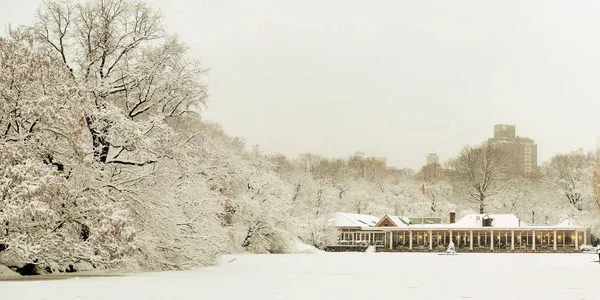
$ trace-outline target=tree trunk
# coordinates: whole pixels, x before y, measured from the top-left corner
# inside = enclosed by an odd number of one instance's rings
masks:
[[[92,127],[92,120],[90,117],[86,117],[86,122],[92,136],[92,140],[94,152],[94,156],[95,160],[102,163],[106,163],[108,155],[110,149],[110,145],[105,139],[102,133]]]
[[[250,227],[245,238],[241,245],[244,249],[245,248],[249,246],[250,246],[250,240],[253,234],[253,230]]]
[[[480,214],[484,214],[484,199],[482,198],[479,203],[480,204],[479,207],[479,212]]]

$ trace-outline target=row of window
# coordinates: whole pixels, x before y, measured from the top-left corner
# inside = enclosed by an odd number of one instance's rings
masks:
[[[372,233],[344,232],[339,235],[340,240],[351,241],[366,241],[370,242],[381,241],[385,241],[386,233]],[[525,231],[527,232],[515,232],[514,236],[515,244],[531,245],[533,242],[533,232]],[[554,243],[554,234],[549,232],[538,232],[535,237],[535,244],[547,244],[549,245]],[[491,233],[485,232],[473,232],[473,242],[482,245],[489,245],[492,237]],[[575,243],[575,238],[573,232],[557,232],[557,244],[571,244]],[[430,242],[428,233],[416,231],[412,234],[413,244],[421,244]],[[452,236],[453,243],[470,243],[470,233],[466,232],[454,232]],[[408,244],[410,239],[410,234],[405,232],[400,233],[395,233],[392,237],[394,244]],[[433,233],[431,239],[434,244],[442,243],[447,244],[450,238],[450,233]],[[510,244],[511,240],[511,236],[509,232],[499,232],[494,234],[495,243],[505,243]],[[578,234],[578,238],[581,243],[583,238],[582,234]]]

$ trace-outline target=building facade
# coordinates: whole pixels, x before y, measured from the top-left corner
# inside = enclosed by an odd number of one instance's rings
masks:
[[[427,157],[426,164],[429,165],[435,164],[439,164],[439,155],[437,153],[433,152],[432,152],[427,155]]]
[[[569,155],[576,156],[585,156],[585,153],[584,148],[576,148],[578,149],[573,149],[570,153],[569,151]]]
[[[517,175],[535,175],[539,173],[539,168],[537,162],[537,145],[534,140],[526,137],[520,137],[516,135],[516,126],[503,124],[494,125],[494,137],[487,140],[488,145],[494,146],[502,151],[506,157],[508,172]]]
[[[444,252],[452,240],[458,252],[578,252],[581,245],[591,243],[591,234],[589,228],[573,224],[568,218],[555,225],[529,225],[524,223],[512,214],[475,214],[467,215],[455,223],[455,213],[450,214],[450,223],[440,224],[411,224],[409,218],[385,215],[381,218],[365,215],[338,213],[329,222],[339,230],[338,243],[331,249],[342,249],[346,247],[355,247],[359,245],[374,245],[378,251],[400,252],[405,251]]]

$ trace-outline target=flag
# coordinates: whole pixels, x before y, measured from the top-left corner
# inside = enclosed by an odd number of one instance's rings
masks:
[[[426,196],[426,190],[424,184],[422,186],[422,195],[425,196]]]

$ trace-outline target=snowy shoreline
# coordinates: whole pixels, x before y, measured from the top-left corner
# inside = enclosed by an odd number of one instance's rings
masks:
[[[0,267],[4,267],[4,269],[0,270],[0,282],[15,281],[37,281],[58,280],[75,278],[82,277],[111,277],[126,276],[132,273],[128,271],[119,269],[98,269],[87,271],[74,272],[64,273],[50,273],[46,274],[34,275],[25,276],[11,270],[7,267],[1,264]]]
[[[149,273],[156,273],[175,272],[173,271],[129,271],[121,269],[94,269],[96,270],[66,273],[53,273],[27,276],[21,275],[13,271],[14,274],[5,274],[0,271],[0,282],[21,281],[37,281],[60,280],[76,278],[101,277],[118,277]],[[507,254],[514,255],[535,255],[535,256],[547,254],[552,255],[590,255],[597,256],[597,253],[507,253],[503,252],[491,253],[475,253],[465,252],[456,254],[465,256],[474,255],[490,255],[490,256]],[[218,265],[199,268],[200,269],[215,267],[232,263],[238,258],[246,256],[263,255],[268,254],[239,253],[237,254],[231,254],[222,256]],[[339,254],[346,254],[350,255],[359,253],[351,253],[345,252],[341,253],[331,252],[331,253],[318,250],[314,252],[306,251],[311,248],[309,246],[303,251],[299,251],[295,253],[271,254],[267,255],[279,256],[292,255],[296,254],[303,255],[312,255],[320,253]],[[428,252],[400,252],[393,254],[401,256],[412,254],[431,254]],[[359,252],[362,253],[372,253],[378,256],[378,252]],[[599,262],[597,260],[590,262]],[[180,270],[184,272],[189,270]]]
[[[136,272],[120,269],[96,269],[95,270],[67,273],[55,273],[26,276],[13,272],[15,274],[8,274],[0,272],[0,282],[37,281],[45,281],[62,280],[78,278],[94,278],[117,277],[122,277],[154,273],[162,273],[179,272],[177,271],[140,271]],[[198,268],[201,269],[220,267],[233,263],[239,258],[265,255],[272,256],[305,255],[311,256],[320,253],[334,255],[354,255],[362,253],[331,253],[320,251],[313,247],[300,243],[296,243],[296,253],[272,254],[262,254],[243,253],[223,255],[217,265]],[[504,255],[527,256],[531,255],[531,257],[544,256],[547,254],[559,256],[570,256],[570,254],[591,255],[596,259],[597,253],[501,253],[475,253],[466,252],[457,254],[463,256],[471,256],[476,257],[482,255],[487,256]],[[407,253],[396,253],[392,254],[400,257],[413,254],[422,255],[432,254],[427,252],[417,252]],[[390,253],[365,252],[361,254],[366,254],[370,253],[376,256],[385,255],[390,255]],[[597,260],[593,260],[589,263],[600,262]],[[189,270],[183,270],[181,272],[191,271]]]
[[[168,271],[139,271],[135,272],[121,269],[95,269],[87,271],[83,271],[64,273],[53,273],[25,276],[13,271],[7,266],[0,264],[0,282],[7,281],[37,281],[60,280],[84,277],[115,277],[126,276],[134,274],[170,272]],[[296,240],[293,244],[290,254],[311,254],[322,253],[322,251],[312,246],[308,245]],[[237,254],[220,256],[220,263],[216,265],[216,266],[232,262],[239,257],[243,255],[254,255],[251,253],[239,253]],[[274,255],[285,255],[283,254],[271,254]],[[232,256],[233,260],[229,261]],[[206,266],[209,267],[215,267],[213,266]]]
[[[114,274],[106,273],[102,274],[98,273],[85,274],[88,272],[82,272],[80,273],[76,272],[74,273],[59,273],[38,275],[24,276],[20,276],[0,277],[0,282],[21,281],[37,281],[60,280],[69,279],[83,277],[114,277],[127,276],[127,273],[119,274]]]

